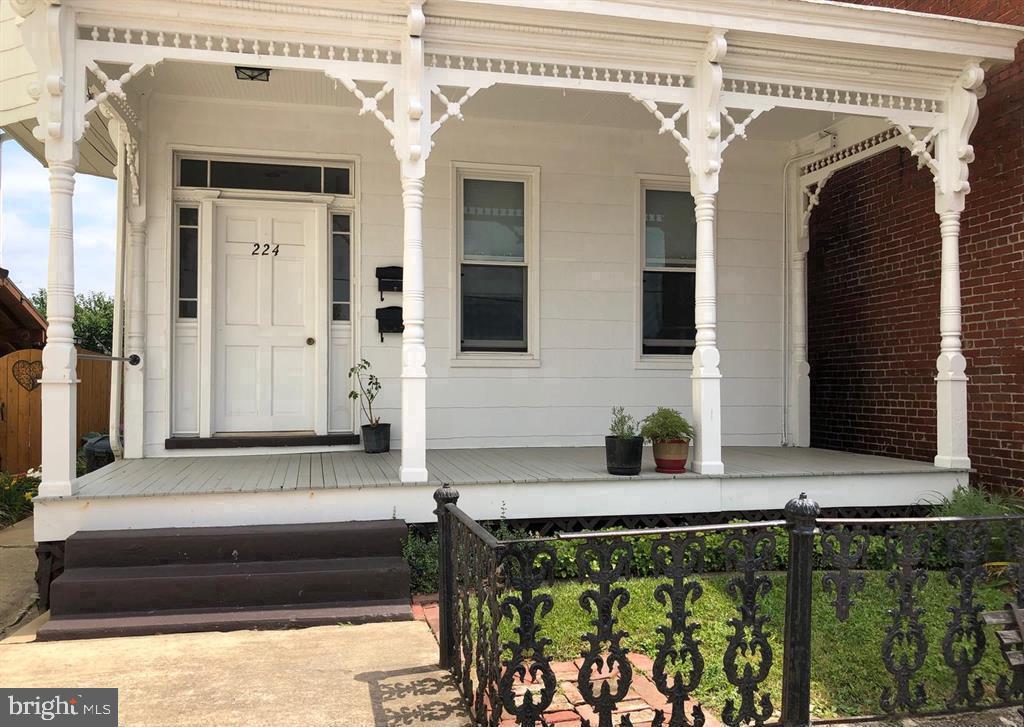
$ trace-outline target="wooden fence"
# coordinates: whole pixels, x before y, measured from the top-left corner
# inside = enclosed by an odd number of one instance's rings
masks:
[[[41,350],[25,349],[0,357],[0,470],[15,473],[38,467],[41,461],[41,388],[35,383],[41,369]],[[79,387],[77,393],[77,429],[79,438],[90,432],[107,432],[109,428],[110,362],[84,359],[78,362]]]

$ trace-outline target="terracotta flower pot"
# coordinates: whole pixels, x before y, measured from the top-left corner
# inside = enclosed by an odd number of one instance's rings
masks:
[[[685,468],[688,456],[689,446],[689,440],[667,440],[653,443],[653,451],[657,472],[677,474],[685,472]]]

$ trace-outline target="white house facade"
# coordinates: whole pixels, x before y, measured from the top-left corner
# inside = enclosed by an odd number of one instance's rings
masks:
[[[803,488],[825,506],[908,505],[967,479],[966,361],[960,343],[958,223],[969,189],[970,139],[987,68],[1013,59],[1019,28],[809,0],[628,1],[454,0],[356,2],[11,0],[3,15],[2,125],[50,169],[49,326],[43,373],[43,482],[36,505],[37,540],[59,542],[78,530],[314,522],[393,517],[429,521],[438,482],[466,487],[462,504],[485,518],[776,509]],[[832,172],[895,145],[907,146],[934,181],[942,251],[940,308],[935,311],[937,424],[934,464],[854,457],[810,450],[805,281],[808,218]],[[72,331],[75,252],[71,192],[77,172],[113,174],[120,180],[116,354],[139,361],[115,366],[115,465],[81,479],[75,476],[76,357]],[[609,410],[620,404],[639,417],[662,405],[680,409],[696,428],[689,473],[681,480],[650,474],[625,482],[601,473]],[[375,412],[392,425],[392,454],[357,452],[362,419],[347,371],[365,358],[384,386]]]

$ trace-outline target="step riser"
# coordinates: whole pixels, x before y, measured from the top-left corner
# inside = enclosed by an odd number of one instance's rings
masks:
[[[371,523],[337,523],[289,526],[257,526],[120,531],[97,533],[77,533],[67,540],[65,555],[66,568],[140,566],[186,563],[221,563],[352,557],[400,556],[407,532],[404,521],[380,521]]]
[[[51,612],[54,617],[73,615],[166,610],[233,608],[383,601],[409,597],[409,573],[407,565],[366,570],[282,573],[247,573],[241,564],[237,573],[205,576],[185,574],[174,577],[119,578],[113,573],[106,577],[88,580],[70,580],[61,576],[53,582],[51,589]]]
[[[265,611],[249,610],[208,613],[160,613],[153,615],[131,615],[121,614],[97,617],[92,616],[52,618],[37,632],[37,641],[50,641],[196,632],[283,629],[342,624],[358,624],[414,620],[408,600],[404,601],[335,607],[306,607]]]

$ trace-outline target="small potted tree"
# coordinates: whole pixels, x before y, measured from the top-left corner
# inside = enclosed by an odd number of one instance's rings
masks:
[[[689,444],[693,437],[693,429],[687,420],[676,410],[658,406],[657,410],[643,420],[640,433],[643,438],[652,441],[657,472],[678,474],[685,472],[685,466],[688,458]]]
[[[637,423],[633,416],[626,413],[623,407],[619,406],[612,409],[612,418],[609,435],[605,437],[606,449],[606,461],[607,471],[614,475],[629,476],[638,475],[641,469],[643,450],[643,437],[639,436]]]
[[[365,453],[381,453],[390,451],[390,423],[380,423],[380,418],[374,416],[372,406],[381,389],[381,385],[378,377],[370,372],[371,365],[367,360],[363,359],[349,370],[348,377],[354,378],[358,390],[354,388],[349,394],[350,399],[359,401],[362,412],[368,423],[361,426],[362,439]]]

